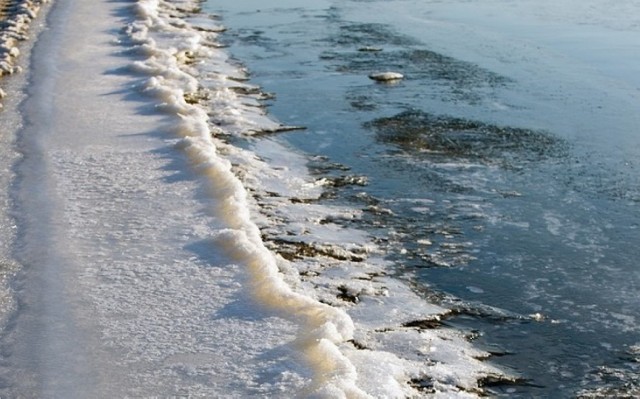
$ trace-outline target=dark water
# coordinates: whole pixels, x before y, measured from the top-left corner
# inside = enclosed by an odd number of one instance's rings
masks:
[[[355,223],[373,235],[397,266],[396,274],[415,282],[418,291],[459,311],[446,323],[474,332],[478,344],[496,354],[491,361],[523,376],[523,384],[495,387],[496,394],[527,397],[634,397],[640,394],[638,321],[640,317],[640,213],[640,133],[638,113],[640,81],[634,80],[637,65],[625,65],[633,58],[616,34],[631,42],[640,36],[634,29],[614,31],[605,24],[589,29],[571,20],[559,20],[548,26],[534,19],[523,19],[523,25],[499,19],[515,6],[508,2],[488,2],[492,17],[505,23],[492,27],[493,42],[487,42],[486,20],[470,11],[450,20],[444,2],[388,1],[307,2],[290,0],[268,5],[263,2],[209,1],[205,9],[221,14],[229,30],[223,38],[232,54],[250,69],[253,81],[277,96],[268,103],[270,113],[285,124],[307,126],[307,130],[280,134],[279,138],[308,154],[345,167],[332,168],[325,163],[310,163],[316,172],[336,176],[365,176],[368,184],[343,185],[325,199],[365,210],[363,218]],[[374,71],[401,71],[406,79],[388,84],[375,83],[366,76]],[[611,38],[618,46],[609,59],[598,58],[599,47]],[[589,41],[575,33],[603,32],[600,42]],[[374,10],[390,10],[393,4],[411,11],[385,14]],[[482,2],[459,2],[464,7],[483,10]],[[416,20],[429,22],[418,30]]]

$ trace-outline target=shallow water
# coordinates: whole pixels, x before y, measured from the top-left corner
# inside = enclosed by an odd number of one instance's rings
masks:
[[[363,210],[363,218],[347,223],[365,230],[383,247],[396,266],[395,274],[411,281],[427,299],[444,303],[458,312],[444,323],[470,331],[479,345],[496,354],[491,361],[523,376],[520,384],[492,388],[496,394],[519,396],[638,395],[638,334],[640,270],[636,261],[640,255],[639,176],[640,162],[638,52],[640,28],[633,15],[640,15],[634,2],[589,1],[564,3],[452,1],[316,1],[290,0],[271,7],[259,2],[209,1],[204,8],[221,14],[228,31],[224,37],[233,55],[250,69],[252,81],[276,96],[268,102],[270,114],[287,125],[306,126],[306,130],[279,134],[278,139],[317,160],[309,165],[316,174],[342,179],[324,201]],[[390,84],[374,83],[367,74],[389,70],[404,73],[406,79]]]

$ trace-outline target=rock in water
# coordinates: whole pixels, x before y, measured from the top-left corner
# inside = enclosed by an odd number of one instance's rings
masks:
[[[401,74],[396,72],[382,72],[380,73],[374,73],[369,75],[369,78],[377,81],[386,82],[398,80],[402,79],[405,77]]]
[[[363,52],[379,52],[383,50],[382,48],[375,47],[369,46],[359,47],[358,51]]]

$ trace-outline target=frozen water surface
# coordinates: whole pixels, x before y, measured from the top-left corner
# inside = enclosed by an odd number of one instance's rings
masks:
[[[425,298],[451,308],[458,316],[446,318],[445,323],[469,331],[476,344],[496,354],[490,361],[513,369],[525,379],[512,386],[486,381],[495,394],[509,396],[633,396],[638,394],[637,336],[638,300],[638,161],[639,28],[637,3],[629,1],[408,1],[287,2],[283,4],[208,2],[207,7],[220,12],[229,31],[224,35],[232,53],[252,72],[252,80],[277,96],[269,102],[271,114],[289,124],[306,126],[308,130],[280,135],[280,139],[313,157],[309,164],[323,176],[363,176],[368,184],[344,186],[325,194],[320,204],[353,208],[354,217],[341,224],[366,230],[390,262],[384,269],[406,277]],[[406,78],[394,85],[379,85],[368,80],[369,73],[386,70],[401,72]],[[317,168],[317,159],[326,159],[326,166]],[[354,298],[352,289],[344,295]]]

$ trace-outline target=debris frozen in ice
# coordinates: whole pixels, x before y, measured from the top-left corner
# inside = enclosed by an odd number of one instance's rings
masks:
[[[370,74],[369,78],[376,81],[384,82],[388,82],[400,80],[404,78],[404,77],[405,76],[400,73],[394,72],[387,71],[389,72],[374,73]]]

